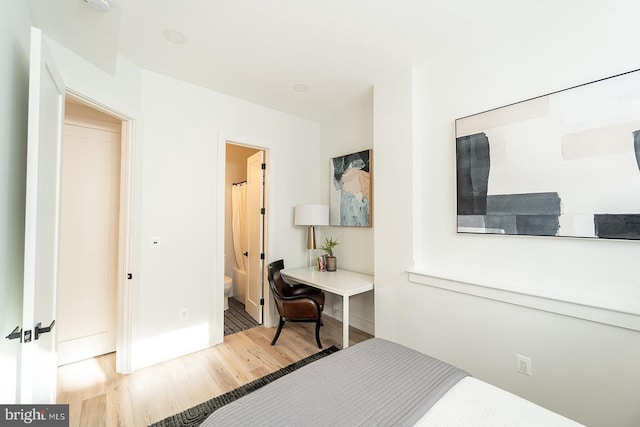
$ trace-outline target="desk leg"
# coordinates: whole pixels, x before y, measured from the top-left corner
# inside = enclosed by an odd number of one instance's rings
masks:
[[[350,318],[349,309],[349,296],[344,295],[343,298],[343,349],[349,347],[349,322]]]

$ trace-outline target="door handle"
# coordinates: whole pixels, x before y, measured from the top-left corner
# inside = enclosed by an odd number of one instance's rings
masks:
[[[39,322],[35,325],[34,330],[35,331],[34,336],[34,340],[37,340],[41,334],[50,332],[55,324],[55,320],[54,319],[48,327],[41,327],[41,322]]]
[[[16,327],[7,337],[6,335],[6,339],[18,339],[18,337],[21,341],[22,343],[22,328],[21,330],[20,326],[16,326]]]

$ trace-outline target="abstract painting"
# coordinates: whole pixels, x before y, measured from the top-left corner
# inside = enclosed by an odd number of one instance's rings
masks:
[[[330,159],[331,161],[330,219],[330,225],[370,227],[372,223],[371,218],[371,154],[371,150],[366,150]]]
[[[457,232],[462,233],[580,237],[611,239],[640,240],[640,69],[456,120],[457,222]]]

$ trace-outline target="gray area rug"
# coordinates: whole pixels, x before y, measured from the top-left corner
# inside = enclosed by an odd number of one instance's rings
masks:
[[[239,332],[255,327],[259,325],[245,310],[244,304],[232,297],[228,298],[229,309],[224,311],[224,336],[230,335]]]
[[[271,382],[304,366],[312,362],[320,359],[339,350],[336,346],[332,346],[306,358],[285,367],[277,371],[235,389],[222,395],[218,396],[184,411],[153,424],[149,427],[185,427],[198,426],[212,413],[223,406],[236,400],[266,385]]]

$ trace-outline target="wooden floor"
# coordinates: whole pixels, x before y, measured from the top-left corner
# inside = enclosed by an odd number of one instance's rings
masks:
[[[268,374],[319,351],[315,343],[313,323],[286,323],[276,346],[270,345],[276,329],[261,326],[225,337],[223,343],[211,348],[125,375],[115,374],[115,353],[59,367],[58,372],[58,403],[70,404],[70,426],[145,426],[198,404]],[[342,346],[342,323],[324,315],[324,325],[321,330],[321,339],[324,349],[333,345]],[[350,332],[350,344],[355,344],[372,336],[351,327]]]

